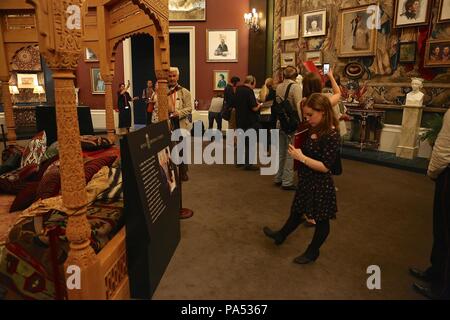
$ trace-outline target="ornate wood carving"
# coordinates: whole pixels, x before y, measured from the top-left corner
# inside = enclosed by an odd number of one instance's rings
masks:
[[[79,135],[79,130],[76,107],[76,99],[74,87],[74,71],[81,53],[82,46],[83,26],[82,20],[87,8],[84,4],[84,0],[26,0],[35,6],[39,36],[39,47],[46,60],[49,67],[53,72],[58,137],[59,145],[62,195],[64,206],[76,212],[69,217],[66,233],[71,248],[65,266],[75,265],[83,269],[91,268],[96,262],[96,256],[90,245],[91,229],[86,217],[86,208],[87,202],[85,177]],[[84,281],[82,291],[74,290],[69,291],[69,298],[83,298],[83,294],[87,294],[90,290],[95,291],[95,284],[81,276]]]
[[[42,71],[40,54],[38,46],[30,46],[25,48],[24,48],[17,52],[13,58],[11,64],[11,71]]]

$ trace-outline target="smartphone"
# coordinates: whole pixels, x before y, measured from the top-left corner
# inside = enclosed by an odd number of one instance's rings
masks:
[[[329,63],[325,63],[323,66],[323,74],[326,75],[328,74],[330,69],[330,65]]]

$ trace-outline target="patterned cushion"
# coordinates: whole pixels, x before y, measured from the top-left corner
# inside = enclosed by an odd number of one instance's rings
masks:
[[[112,144],[107,138],[89,135],[85,135],[80,137],[81,147],[83,151],[92,151],[109,148]]]
[[[86,183],[90,181],[95,174],[103,167],[106,166],[111,167],[111,166],[114,162],[116,158],[116,156],[107,156],[105,157],[97,158],[89,161],[84,164],[85,175],[86,179]]]
[[[29,164],[39,164],[43,155],[46,150],[46,136],[45,131],[41,131],[41,132],[31,139],[23,154],[21,164],[21,168]]]
[[[100,193],[97,197],[97,199],[101,200],[104,202],[116,201],[122,199],[123,199],[122,176],[121,169],[119,168],[111,168],[109,174],[108,183],[109,181],[109,187],[104,192]]]
[[[57,141],[56,141],[48,147],[47,148],[43,155],[41,159],[41,162],[54,157],[55,156],[59,154],[59,146]]]
[[[12,204],[9,211],[11,212],[20,211],[24,210],[30,206],[35,200],[38,186],[39,186],[39,182],[30,182],[28,183],[27,183],[25,188],[20,191],[17,195]]]

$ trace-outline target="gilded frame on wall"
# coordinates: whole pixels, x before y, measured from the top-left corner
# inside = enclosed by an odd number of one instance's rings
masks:
[[[302,35],[304,38],[308,37],[325,36],[327,31],[327,9],[316,10],[312,11],[304,12],[302,16]],[[313,24],[315,20],[315,26]]]
[[[377,12],[369,9],[376,4],[370,4],[372,5],[367,5],[343,9],[340,10],[339,21],[338,57],[350,57],[373,56],[375,55],[377,43],[377,28],[368,29],[368,25],[376,26],[376,18]],[[373,21],[369,21],[370,18]]]
[[[427,67],[450,67],[450,39],[445,40],[431,40],[427,41],[424,60],[424,65]]]
[[[395,0],[394,23],[394,27],[396,28],[411,27],[416,26],[427,25],[429,20],[430,13],[432,0]]]
[[[414,40],[410,42],[400,42],[399,45],[399,62],[402,63],[415,63],[416,61],[417,44]]]
[[[320,50],[310,50],[305,52],[305,61],[313,61],[315,66],[322,66],[323,62],[323,58],[322,51]]]
[[[281,40],[285,40],[298,39],[299,37],[299,15],[295,15],[291,16],[281,17]]]
[[[238,62],[238,50],[239,44],[238,29],[224,29],[214,30],[206,29],[206,62]]]
[[[169,0],[169,21],[206,21],[206,0],[181,1],[179,0]]]
[[[230,70],[213,70],[213,90],[216,91],[224,91],[225,88],[229,81]]]
[[[291,66],[295,67],[296,65],[296,52],[283,52],[285,53],[281,53],[280,58],[281,59],[280,66],[281,68],[285,68],[289,66]]]
[[[440,3],[438,18],[438,23],[443,23],[450,22],[450,0],[441,0]]]
[[[100,68],[91,68],[91,86],[92,94],[105,94],[106,90],[105,87],[105,83],[101,76]]]

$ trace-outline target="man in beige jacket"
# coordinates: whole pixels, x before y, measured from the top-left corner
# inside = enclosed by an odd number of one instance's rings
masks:
[[[169,118],[170,118],[173,130],[178,129],[185,129],[190,130],[191,125],[192,101],[191,93],[185,88],[178,84],[179,76],[179,69],[176,67],[171,67],[169,72],[168,83],[169,88],[168,97],[168,102]],[[182,163],[179,167],[180,171],[180,177],[182,181],[188,181],[188,176],[187,174],[188,168],[187,164]]]
[[[428,176],[436,181],[433,212],[433,245],[431,255],[431,265],[425,272],[414,268],[409,269],[413,276],[430,283],[430,286],[426,286],[416,283],[412,286],[420,293],[430,299],[450,299],[450,110],[447,110],[443,121],[443,125],[435,143],[428,169]]]

